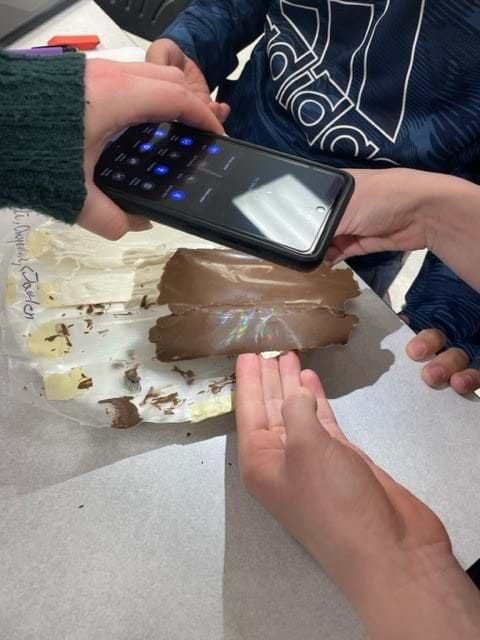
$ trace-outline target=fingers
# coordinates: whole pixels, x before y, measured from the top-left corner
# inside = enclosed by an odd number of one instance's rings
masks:
[[[268,427],[268,421],[265,406],[263,391],[262,375],[260,365],[260,356],[249,354],[239,355],[236,366],[236,382],[235,403],[236,419],[239,442],[241,447],[242,443],[250,433],[260,430],[266,430]]]
[[[127,74],[150,79],[177,83],[182,85],[186,85],[185,74],[179,68],[172,66],[160,66],[160,65],[147,62],[130,62],[126,63],[120,63],[123,71]]]
[[[111,97],[118,102],[118,128],[131,124],[149,121],[172,121],[177,120],[187,125],[201,129],[223,134],[223,129],[211,109],[190,91],[180,84],[161,80],[157,81],[136,75],[128,75],[128,81],[121,94]]]
[[[279,368],[278,358],[266,359],[260,356],[260,366],[266,415],[267,415],[268,425],[270,429],[274,427],[283,425],[283,419],[281,410],[284,398]]]
[[[458,373],[454,373],[450,379],[450,385],[459,395],[470,395],[480,388],[480,372],[473,369],[466,369]]]
[[[219,121],[222,125],[226,120],[230,114],[231,109],[228,104],[224,103],[210,102],[209,107]]]
[[[441,388],[450,385],[459,395],[468,395],[480,388],[480,372],[472,369],[467,369],[469,358],[462,349],[452,348],[438,355],[435,355],[444,348],[446,343],[446,337],[442,332],[436,329],[430,329],[422,331],[407,344],[406,352],[415,362],[435,358],[422,369],[422,379],[429,386],[433,388]]]
[[[446,337],[442,332],[436,329],[429,329],[422,331],[409,342],[406,348],[406,352],[410,358],[416,361],[420,361],[426,359],[431,358],[442,349],[443,349],[446,343]]]
[[[324,428],[328,431],[331,436],[346,442],[348,440],[339,427],[335,416],[326,396],[324,389],[318,376],[314,371],[308,370],[304,370],[301,374],[301,382],[315,397],[317,401],[317,417]]]
[[[293,352],[288,352],[280,356],[278,360],[279,364],[279,370],[280,374],[283,398],[287,398],[301,391],[301,365],[297,354]]]
[[[147,61],[151,62],[158,65],[171,65],[183,70],[186,58],[182,50],[172,40],[166,39],[159,39],[150,46],[147,52],[146,57]]]
[[[304,464],[310,459],[311,453],[317,461],[330,441],[330,436],[320,423],[317,417],[317,403],[313,394],[304,387],[295,394],[285,399],[282,408],[282,412],[287,438],[286,456],[292,460]]]
[[[435,388],[441,388],[449,384],[451,378],[455,373],[462,372],[468,365],[469,359],[463,350],[456,348],[451,348],[435,357],[433,361],[427,364],[422,370],[421,376],[424,382],[429,386]]]
[[[151,222],[141,217],[130,216],[125,213],[97,188],[94,184],[88,186],[88,195],[84,207],[77,220],[77,223],[84,228],[97,234],[109,240],[118,240],[129,231],[144,231],[152,227]]]

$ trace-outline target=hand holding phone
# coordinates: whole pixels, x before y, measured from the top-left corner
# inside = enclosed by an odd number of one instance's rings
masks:
[[[176,123],[142,124],[129,129],[107,148],[98,162],[95,179],[98,186],[123,209],[238,250],[296,268],[311,269],[321,262],[353,191],[353,179],[348,173],[232,139],[195,130]]]

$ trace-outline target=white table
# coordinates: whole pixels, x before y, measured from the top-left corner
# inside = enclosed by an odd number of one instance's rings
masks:
[[[364,637],[364,632],[345,600],[311,559],[286,534],[244,491],[239,483],[233,418],[229,416],[199,426],[143,427],[126,431],[90,429],[26,408],[8,395],[5,362],[1,361],[0,388],[4,389],[0,409],[0,636],[6,640],[108,640],[350,640]],[[309,356],[310,363],[322,373],[342,427],[353,440],[437,511],[448,527],[461,563],[469,565],[480,556],[480,433],[478,402],[459,399],[454,393],[429,391],[420,381],[419,366],[407,360],[403,349],[411,333],[379,299],[367,289],[352,307],[362,322],[347,350],[330,349]],[[23,46],[42,44],[55,32],[97,32],[107,47],[127,47],[131,41],[89,0],[84,0],[16,44]]]

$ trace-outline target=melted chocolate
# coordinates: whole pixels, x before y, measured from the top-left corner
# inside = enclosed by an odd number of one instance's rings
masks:
[[[178,316],[172,315],[161,317],[150,331],[150,341],[156,343],[157,358],[163,362],[183,360],[215,355],[237,355],[243,353],[259,353],[267,351],[305,350],[335,344],[345,344],[352,330],[358,324],[358,319],[351,315],[337,316],[322,308],[305,308],[295,309],[278,306],[276,307],[255,307],[225,309],[219,308],[208,308],[198,309]]]
[[[252,305],[274,305],[280,303],[289,306],[321,306],[339,310],[343,312],[345,300],[359,296],[359,288],[349,269],[333,270],[323,264],[314,271],[304,273],[282,267],[254,257],[228,250],[197,250],[179,249],[166,265],[159,287],[160,291],[158,304],[168,305],[173,314],[178,314],[200,307],[222,306],[226,307]]]
[[[351,332],[358,323],[357,317],[345,314],[344,305],[346,300],[359,295],[359,289],[350,269],[334,270],[324,265],[309,273],[302,273],[284,268],[250,256],[228,250],[181,250],[177,251],[167,264],[159,286],[160,294],[157,303],[168,306],[173,314],[158,318],[156,325],[150,331],[150,341],[156,344],[157,358],[165,363],[215,355],[236,355],[247,352],[259,353],[267,351],[305,350],[335,344],[346,344]]]

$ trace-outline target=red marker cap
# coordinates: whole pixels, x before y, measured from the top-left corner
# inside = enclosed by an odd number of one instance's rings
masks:
[[[84,51],[96,49],[100,42],[99,36],[94,35],[66,35],[62,36],[55,36],[48,41],[48,46],[67,46],[76,48],[76,49]]]

